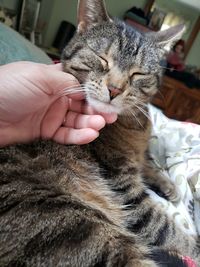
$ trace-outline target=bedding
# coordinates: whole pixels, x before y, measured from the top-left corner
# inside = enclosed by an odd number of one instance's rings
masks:
[[[165,209],[168,214],[170,214],[186,233],[193,235],[200,234],[200,126],[192,123],[175,121],[176,120],[169,119],[158,109],[151,105],[149,106],[150,116],[152,121],[153,127],[150,143],[150,151],[155,163],[161,172],[172,180],[179,189],[181,196],[181,202],[175,205],[159,196],[150,190],[150,194],[154,200],[160,204]]]
[[[17,32],[0,22],[0,65],[1,65],[17,61],[31,61],[41,63],[50,64],[53,62],[52,61],[41,49],[34,45]]]

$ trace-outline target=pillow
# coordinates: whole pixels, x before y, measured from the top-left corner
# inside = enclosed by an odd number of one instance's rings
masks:
[[[47,64],[51,64],[52,60],[39,48],[30,42],[17,32],[2,23],[0,23],[0,65],[1,65],[17,61],[30,61]]]

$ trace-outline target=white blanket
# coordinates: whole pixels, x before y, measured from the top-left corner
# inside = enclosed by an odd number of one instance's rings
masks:
[[[158,109],[150,105],[149,110],[153,125],[152,136],[150,142],[150,151],[155,160],[156,165],[161,168],[161,171],[165,172],[180,190],[181,196],[181,202],[175,206],[170,202],[158,196],[152,191],[150,193],[153,198],[165,209],[168,214],[170,214],[186,233],[193,235],[200,234],[200,125],[198,125],[186,122],[181,122],[169,119]]]

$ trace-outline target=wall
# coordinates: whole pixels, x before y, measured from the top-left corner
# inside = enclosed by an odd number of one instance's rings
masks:
[[[57,31],[62,20],[66,20],[76,25],[76,16],[77,4],[78,0],[51,0],[51,3],[53,3],[53,7],[52,12],[48,9],[46,10],[49,18],[48,25],[44,34],[44,38],[45,40],[44,45],[49,47],[52,43],[55,37]],[[113,16],[122,17],[125,11],[134,6],[136,6],[144,8],[146,1],[147,0],[139,0],[141,1],[135,0],[106,0],[106,5],[108,9],[108,12]],[[46,2],[50,2],[50,0],[43,0],[42,4],[43,6]]]
[[[139,7],[143,9],[144,9],[145,5],[147,1],[145,0],[139,0],[141,1],[135,0],[106,0],[106,5],[108,9],[108,12],[113,16],[119,17],[122,18],[125,12],[126,11],[132,7],[134,6]]]
[[[50,1],[52,2],[52,12],[48,9],[49,18],[48,23],[46,30],[44,34],[44,45],[47,46],[51,46],[55,37],[59,27],[62,20],[66,20],[70,22],[75,25],[76,23],[76,11],[77,1],[79,0],[58,0],[54,1]],[[45,0],[48,1],[50,0]]]
[[[2,6],[6,8],[13,9],[11,10],[16,10],[18,6],[19,0],[0,0],[0,6]]]
[[[194,65],[198,67],[199,69],[200,67],[200,32],[199,32],[194,42],[191,50],[190,50],[188,55],[186,59],[186,64]]]
[[[45,29],[43,34],[45,38],[46,35],[47,40],[45,40],[45,41],[48,47],[50,43],[49,44],[48,39],[47,30],[49,30],[49,32],[53,32],[52,27],[54,18],[53,15],[53,10],[55,3],[55,1],[53,0],[42,0],[40,11],[39,19],[39,23],[40,25],[44,25],[44,29]]]

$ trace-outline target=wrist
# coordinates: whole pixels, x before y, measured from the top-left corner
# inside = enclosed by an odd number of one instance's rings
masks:
[[[20,143],[25,143],[35,139],[36,138],[33,138],[31,131],[17,125],[10,125],[2,126],[0,123],[0,147],[5,147],[13,144]]]
[[[14,143],[13,137],[13,133],[12,129],[8,126],[7,127],[3,126],[3,128],[0,124],[0,148],[7,146],[13,143]]]

